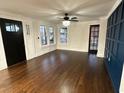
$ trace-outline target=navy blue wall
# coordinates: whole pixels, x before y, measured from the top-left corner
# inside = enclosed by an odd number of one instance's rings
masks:
[[[119,93],[119,90],[121,78],[123,65],[124,59],[124,3],[122,2],[112,14],[109,18],[108,21],[107,31],[106,40],[105,56],[106,62],[106,66],[111,79],[116,93]]]

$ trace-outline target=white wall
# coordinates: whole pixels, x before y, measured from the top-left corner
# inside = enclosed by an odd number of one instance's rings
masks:
[[[121,82],[120,93],[124,93],[124,66],[123,64],[123,69]]]
[[[40,25],[45,25],[47,30],[49,26],[50,26],[54,27],[55,35],[56,37],[56,25],[49,22],[40,21],[38,20],[34,20],[33,23],[34,31],[35,31],[34,35],[35,41],[35,50],[36,56],[39,56],[43,54],[47,53],[51,51],[56,50],[56,39],[54,36],[55,44],[50,45],[49,42],[49,38],[47,38],[48,44],[49,45],[44,46],[43,47],[41,43],[40,30],[39,29]],[[39,36],[39,40],[38,38]],[[48,34],[48,33],[47,32],[47,34]]]
[[[83,22],[71,23],[71,24],[68,28],[68,39],[67,44],[64,44],[60,43],[60,34],[58,30],[58,38],[57,41],[58,39],[57,44],[57,49],[72,50],[77,51],[88,52],[89,37],[89,33],[90,25],[96,24],[100,24],[99,23],[98,21],[92,21],[88,22]],[[60,26],[57,28],[59,29],[62,27]]]
[[[100,20],[100,29],[99,36],[98,47],[98,51],[97,56],[100,57],[104,57],[105,45],[106,39],[107,25],[107,19],[103,18],[101,19]]]
[[[23,26],[24,40],[25,45],[26,55],[27,60],[31,59],[37,56],[39,56],[50,51],[52,51],[56,49],[56,44],[54,45],[48,45],[48,46],[43,48],[41,45],[40,39],[37,39],[38,36],[40,36],[39,33],[39,28],[40,24],[46,25],[50,25],[50,26],[52,25],[53,27],[53,23],[49,22],[46,23],[46,22],[42,22],[42,18],[40,22],[40,20],[33,19],[28,17],[26,17],[19,15],[6,12],[0,11],[0,16],[1,18],[5,18],[14,20],[18,20],[23,22]],[[5,58],[5,53],[2,40],[1,33],[0,34],[0,52],[1,50],[0,55],[0,70],[7,68],[6,57]],[[30,35],[27,35],[26,25],[27,23],[30,27]]]
[[[59,29],[58,32],[57,45],[57,49],[71,50],[76,51],[88,52],[89,38],[90,25],[93,25],[100,24],[99,40],[98,49],[98,56],[100,57],[104,57],[105,42],[106,34],[106,23],[107,25],[106,19],[101,19],[103,20],[96,21],[80,22],[75,23],[71,23],[71,24],[68,29],[68,39],[67,44],[61,44],[60,42],[60,38]],[[61,27],[59,24],[58,29]]]
[[[5,69],[3,68],[7,68],[6,60],[4,51],[2,38],[1,33],[1,29],[0,31],[0,70]]]

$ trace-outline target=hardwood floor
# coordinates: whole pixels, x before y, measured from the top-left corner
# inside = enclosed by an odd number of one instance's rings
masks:
[[[98,59],[93,55],[88,55],[87,53],[64,51],[57,50],[57,51],[52,52],[42,56],[36,58],[31,60],[26,63],[25,62],[17,65],[13,66],[6,70],[0,71],[0,93],[114,93],[111,83],[105,68],[103,61],[103,59],[98,58]]]

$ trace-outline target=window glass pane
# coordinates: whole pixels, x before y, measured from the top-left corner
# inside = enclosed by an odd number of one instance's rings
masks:
[[[10,26],[6,26],[6,31],[10,32],[11,31],[11,27]]]
[[[95,27],[95,31],[98,31],[99,29],[99,27]]]
[[[18,25],[15,25],[15,31],[18,32],[19,30],[19,29]]]
[[[94,31],[95,29],[95,27],[93,27],[92,26],[91,31]]]
[[[45,26],[40,26],[40,28],[41,40],[42,45],[47,45],[47,36]]]
[[[67,43],[67,28],[61,28],[60,31],[60,42],[63,43]]]
[[[54,42],[54,31],[53,27],[49,27],[48,29],[49,33],[49,38],[50,44],[53,44]]]
[[[98,38],[94,38],[94,43],[98,44],[96,43],[98,43]]]
[[[15,25],[13,23],[11,26],[11,31],[14,32],[15,32]]]
[[[19,30],[19,26],[16,24],[8,23],[4,24],[6,25],[6,31],[9,32],[18,32]]]

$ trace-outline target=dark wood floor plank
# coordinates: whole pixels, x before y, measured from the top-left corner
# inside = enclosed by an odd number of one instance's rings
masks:
[[[56,51],[49,53],[45,55],[41,56],[20,64],[18,64],[0,72],[0,78],[1,76],[0,83],[0,93],[114,93],[112,85],[105,68],[104,64],[104,60],[100,58],[97,58],[93,55],[89,55],[86,53],[76,52],[68,51],[64,51],[56,50]]]

